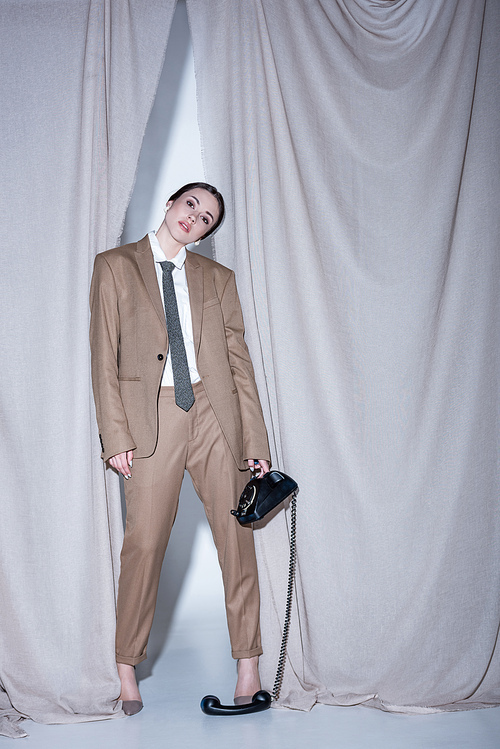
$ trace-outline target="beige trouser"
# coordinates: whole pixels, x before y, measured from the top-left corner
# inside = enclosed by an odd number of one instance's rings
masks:
[[[177,510],[180,490],[185,468],[189,472],[198,495],[203,503],[216,546],[223,579],[227,619],[233,658],[248,658],[262,653],[259,624],[259,590],[252,529],[241,527],[229,510],[236,506],[240,494],[248,478],[248,473],[238,470],[201,383],[194,384],[195,403],[187,413],[175,404],[173,387],[161,387],[159,401],[159,434],[157,447],[152,457],[133,460],[132,478],[125,482],[127,518],[124,542],[122,548],[117,610],[116,657],[118,662],[134,665],[147,658],[147,643],[153,619],[162,563]]]

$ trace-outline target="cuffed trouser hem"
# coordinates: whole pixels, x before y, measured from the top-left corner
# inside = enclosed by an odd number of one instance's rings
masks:
[[[122,656],[116,653],[116,663],[122,663],[128,665],[135,666],[147,658],[147,653],[145,653],[140,656],[136,657],[132,657]]]
[[[263,652],[262,647],[257,647],[253,649],[246,651],[232,651],[232,657],[235,659],[242,659],[249,658],[262,655]]]

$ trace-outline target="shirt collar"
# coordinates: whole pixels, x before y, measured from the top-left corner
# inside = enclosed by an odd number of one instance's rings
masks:
[[[148,235],[155,262],[159,263],[167,260],[163,251],[154,232],[149,232]],[[186,259],[186,247],[182,247],[177,254],[171,261],[175,265],[178,270],[182,269]]]

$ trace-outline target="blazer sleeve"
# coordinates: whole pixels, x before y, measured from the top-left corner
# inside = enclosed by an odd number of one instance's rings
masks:
[[[91,285],[90,298],[91,321],[90,326],[90,338],[92,383],[102,450],[101,458],[105,461],[117,454],[135,449],[136,445],[131,435],[119,388],[119,372],[118,368],[120,337],[120,326],[117,289],[115,281],[110,265],[102,255],[96,255]]]
[[[238,394],[241,416],[243,440],[243,456],[244,460],[251,459],[271,460],[266,429],[255,379],[254,372],[249,353],[244,338],[244,323],[234,275],[232,270],[221,297],[221,306],[223,315],[230,367]]]

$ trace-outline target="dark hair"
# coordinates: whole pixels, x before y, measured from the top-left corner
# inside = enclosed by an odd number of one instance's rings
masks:
[[[225,206],[223,197],[217,189],[208,183],[200,182],[195,182],[186,184],[177,190],[168,200],[174,202],[184,194],[191,191],[196,188],[200,188],[205,190],[211,194],[217,199],[219,210],[219,215],[207,232],[201,239],[205,239],[216,231],[223,221],[225,214]]]

